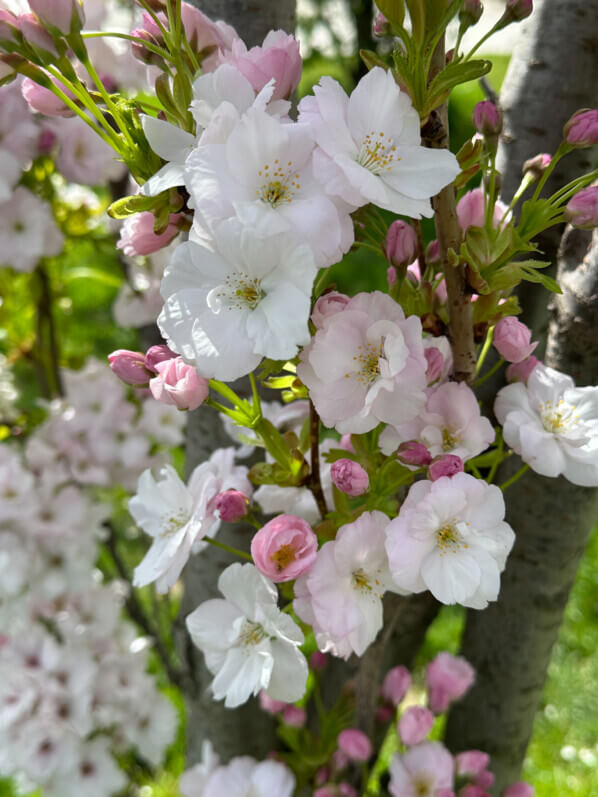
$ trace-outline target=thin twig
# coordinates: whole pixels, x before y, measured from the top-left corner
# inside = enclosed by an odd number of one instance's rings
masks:
[[[46,379],[51,395],[64,396],[64,391],[60,372],[58,339],[54,320],[52,304],[52,291],[48,274],[43,263],[39,262],[36,271],[39,279],[40,293],[38,307],[38,322],[37,326],[39,347],[43,365],[46,375]],[[49,356],[49,362],[45,355],[46,349]]]
[[[320,470],[319,449],[320,418],[311,399],[310,401],[310,413],[309,417],[310,433],[311,469],[309,480],[309,487],[315,499],[323,521],[328,511],[321,482]]]

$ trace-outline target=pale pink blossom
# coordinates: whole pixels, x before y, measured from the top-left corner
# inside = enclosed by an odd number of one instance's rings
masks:
[[[453,784],[453,758],[446,748],[439,742],[425,742],[411,748],[404,754],[395,756],[390,765],[390,779],[389,791],[392,797],[435,797],[441,789],[451,789]]]
[[[445,712],[451,703],[463,697],[473,684],[475,680],[475,672],[473,668],[465,659],[446,652],[441,652],[429,663],[426,669],[426,679],[428,690],[428,701],[431,709],[436,715]]]
[[[63,248],[64,239],[54,219],[50,205],[39,198],[24,186],[18,186],[8,201],[0,203],[0,266],[8,266],[18,271],[31,273],[41,258],[59,254]]]
[[[340,528],[334,541],[326,542],[319,551],[311,570],[296,581],[294,608],[300,618],[313,626],[320,650],[347,658],[351,651],[361,655],[373,641],[381,628],[383,619],[382,596],[386,590],[398,591],[390,578],[383,542],[388,519],[384,512],[364,512],[356,521]]]
[[[149,388],[154,398],[164,404],[172,404],[182,410],[193,410],[200,406],[209,395],[209,380],[199,376],[195,367],[185,362],[182,357],[175,357],[156,364],[155,368],[157,375],[149,380]]]
[[[11,83],[0,87],[0,150],[4,161],[11,154],[16,161],[18,171],[36,156],[39,136],[39,128],[32,117],[31,112],[21,92],[25,81],[18,77]]]
[[[349,728],[342,731],[338,737],[338,748],[351,760],[360,763],[365,762],[371,757],[373,750],[372,745],[366,734],[359,730],[354,728]]]
[[[480,227],[484,227],[485,223],[485,196],[484,189],[480,187],[467,192],[457,203],[457,214],[460,227],[464,233],[470,226]],[[497,199],[494,209],[492,223],[494,227],[498,227],[508,209],[506,205]]]
[[[311,316],[311,320],[317,329],[321,328],[325,319],[334,314],[343,311],[349,302],[351,298],[344,294],[333,290],[319,297],[314,306]]]
[[[411,706],[404,711],[399,720],[398,727],[399,736],[402,742],[407,745],[414,745],[418,744],[424,740],[432,729],[435,719],[433,713],[428,709],[422,706]]]
[[[125,164],[117,159],[117,155],[111,147],[106,143],[91,129],[78,118],[68,119],[61,119],[57,118],[48,123],[56,134],[59,147],[59,151],[56,161],[58,169],[67,180],[92,186],[101,185],[110,180],[115,180],[122,176],[126,168]]]
[[[327,318],[310,343],[301,353],[297,374],[310,391],[310,395],[325,425],[336,428],[340,433],[363,433],[373,428],[381,421],[389,423],[404,423],[416,417],[424,406],[427,363],[424,356],[420,318],[415,316],[406,318],[400,306],[387,295],[377,291],[372,293],[361,293],[351,299],[343,311]]]
[[[457,603],[473,608],[485,608],[488,602],[497,599],[500,587],[500,576],[514,541],[513,529],[504,521],[505,509],[504,499],[500,489],[466,473],[458,473],[451,478],[443,477],[435,481],[419,481],[412,485],[398,515],[387,527],[387,549],[393,581],[402,589],[418,593],[428,588],[441,603]]]
[[[369,478],[367,472],[359,463],[349,459],[339,459],[334,462],[331,467],[331,478],[334,485],[342,492],[352,497],[360,496],[369,489]]]
[[[387,672],[381,687],[381,696],[395,707],[399,705],[407,693],[411,685],[411,676],[408,670],[403,665],[398,665]]]
[[[251,551],[253,559],[260,572],[276,583],[296,579],[311,568],[317,556],[317,538],[310,525],[298,516],[283,514],[271,520],[254,535],[251,544]]]
[[[520,362],[510,364],[506,370],[506,377],[508,382],[520,382],[527,384],[529,377],[536,366],[541,362],[535,356],[531,355]]]
[[[64,35],[76,30],[80,30],[85,21],[85,16],[82,4],[79,0],[29,0],[29,5],[42,24],[51,29],[52,27],[56,28]]]
[[[519,363],[528,358],[538,345],[538,342],[531,343],[531,330],[514,316],[508,316],[500,319],[496,325],[494,330],[493,343],[502,358],[511,363]]]
[[[29,78],[24,78],[22,86],[22,90],[23,96],[32,110],[47,116],[52,116],[71,117],[76,114],[58,97],[50,90],[40,85]],[[71,99],[75,99],[74,95],[65,87],[54,78],[49,78],[57,85],[59,89]]]
[[[302,70],[302,61],[297,40],[283,31],[269,31],[262,45],[248,49],[241,39],[234,40],[230,50],[221,54],[221,62],[231,64],[249,80],[254,90],[258,93],[273,77],[275,82],[273,100],[288,99],[299,84]]]
[[[194,794],[190,797],[252,797],[292,797],[295,789],[295,776],[286,765],[278,761],[268,760],[259,763],[252,758],[246,756],[232,759],[229,764],[219,767],[213,771],[200,795]]]
[[[154,229],[156,218],[152,212],[142,212],[127,218],[121,228],[119,241],[116,246],[123,251],[126,256],[149,255],[165,247],[175,238],[179,231],[179,223],[183,214],[171,214],[166,228],[160,233],[156,233]]]

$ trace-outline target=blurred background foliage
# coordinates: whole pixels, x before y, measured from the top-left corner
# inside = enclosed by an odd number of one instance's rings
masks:
[[[598,528],[593,536],[580,569],[552,660],[523,775],[536,786],[537,797],[598,797]],[[57,219],[68,240],[63,255],[44,261],[52,296],[52,310],[59,343],[61,365],[77,368],[91,355],[103,359],[116,348],[138,348],[138,332],[115,325],[110,308],[127,273],[115,246],[116,236],[101,223],[89,232],[91,217],[98,218],[110,201],[108,192],[97,193],[97,207],[75,207],[63,200],[51,161],[41,159],[30,178],[53,203]],[[357,47],[375,47],[370,34],[371,4],[366,0],[299,0],[299,32],[306,61],[298,96],[306,94],[322,75],[332,75],[349,91],[363,72]],[[39,421],[43,415],[37,404],[40,393],[36,333],[40,300],[39,273],[21,274],[0,267],[0,374],[10,365],[18,392],[19,418],[3,419],[0,390],[0,439],[26,433],[27,424]],[[338,289],[351,293],[385,287],[387,262],[369,250],[353,250],[333,272]],[[139,769],[127,794],[142,797],[176,797],[176,781],[184,766],[184,728],[170,752],[164,770],[156,776]],[[444,607],[429,631],[416,665],[421,677],[425,665],[440,649],[457,653],[465,615],[460,607]],[[485,96],[479,84],[460,86],[452,96],[450,107],[452,148],[456,151],[474,132],[470,117],[475,104]],[[508,64],[508,55],[490,56],[494,66],[487,80],[494,92],[499,90]],[[125,553],[131,569],[140,557],[133,537]],[[12,797],[19,793],[15,785],[0,779],[0,797]],[[168,689],[183,715],[182,701],[175,688]],[[434,237],[432,224],[423,227],[428,240]],[[151,594],[143,589],[141,599],[151,606]]]

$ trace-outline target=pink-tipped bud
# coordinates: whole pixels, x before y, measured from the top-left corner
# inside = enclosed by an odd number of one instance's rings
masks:
[[[350,760],[360,763],[366,762],[372,756],[372,745],[368,737],[361,731],[357,729],[350,728],[343,731],[339,734],[338,741],[338,747]]]
[[[372,31],[373,31],[374,36],[382,38],[387,37],[392,35],[392,29],[390,24],[384,15],[379,11],[375,15]]]
[[[161,403],[175,406],[181,410],[193,410],[198,408],[207,398],[209,391],[209,380],[199,376],[195,367],[184,362],[180,356],[157,364],[155,368],[157,375],[149,381],[149,388],[154,398]]]
[[[351,434],[346,432],[341,438],[339,442],[339,448],[351,453],[355,454],[356,452],[351,440]]]
[[[464,0],[464,4],[459,14],[459,19],[462,26],[466,28],[476,24],[479,20],[483,12],[483,6],[481,0]]]
[[[450,703],[460,698],[467,692],[474,682],[475,678],[475,672],[471,665],[464,658],[455,656],[446,652],[440,652],[428,665],[426,669],[426,677],[428,688],[428,703],[431,710],[436,714],[446,711]]]
[[[509,16],[512,21],[520,21],[531,15],[533,8],[533,0],[507,0],[505,14]]]
[[[283,711],[282,717],[285,724],[293,727],[300,728],[305,726],[307,719],[306,709],[292,705],[287,705]]]
[[[31,109],[46,116],[72,117],[76,114],[58,97],[50,90],[38,84],[26,76],[22,83],[21,89],[23,97]],[[71,99],[75,100],[74,95],[59,82],[53,78],[51,78],[54,84],[65,94]]]
[[[473,777],[476,776],[486,769],[489,763],[490,759],[487,753],[477,750],[469,750],[455,755],[455,761],[456,773],[461,776]]]
[[[581,109],[576,112],[564,126],[563,135],[566,142],[577,148],[584,148],[598,144],[598,109]]]
[[[352,497],[360,496],[367,491],[369,487],[369,478],[367,473],[362,466],[350,459],[339,459],[332,464],[331,469],[331,478],[334,485],[342,492]]]
[[[9,43],[14,43],[20,39],[20,33],[18,27],[18,18],[11,12],[4,9],[0,9],[0,40],[3,40]]]
[[[387,705],[381,705],[377,707],[375,715],[375,720],[380,724],[388,724],[393,718],[395,714],[394,710],[391,706]]]
[[[156,366],[160,363],[177,357],[178,355],[174,352],[165,344],[161,344],[150,347],[145,354],[145,364],[147,369],[157,374]]]
[[[33,14],[22,14],[17,19],[18,27],[26,41],[43,55],[48,56],[58,56],[58,52],[55,45],[52,37],[43,26],[39,22]]]
[[[474,784],[485,790],[491,788],[495,781],[495,776],[490,770],[484,769],[476,775]]]
[[[149,255],[167,246],[179,232],[179,223],[182,218],[182,214],[171,214],[166,229],[160,233],[155,232],[154,227],[156,219],[152,212],[141,212],[126,219],[120,231],[120,239],[117,243],[117,248],[122,249],[125,255],[129,256],[144,255]]]
[[[319,329],[323,326],[325,320],[335,314],[343,311],[350,300],[350,297],[342,293],[335,291],[331,291],[319,297],[315,304],[312,312],[311,319],[316,328]]]
[[[310,657],[309,661],[310,667],[313,671],[320,671],[324,670],[327,665],[328,659],[327,655],[319,651],[315,651]]]
[[[575,227],[583,229],[593,229],[598,227],[598,184],[584,189],[573,196],[569,201],[564,212],[565,218],[569,223]]]
[[[531,342],[531,330],[514,316],[508,316],[499,320],[495,327],[493,341],[495,347],[502,358],[508,362],[513,363],[517,363],[521,362],[530,356],[537,346],[538,342]]]
[[[274,518],[264,525],[254,536],[251,543],[251,555],[258,570],[268,578],[278,583],[296,579],[303,573],[310,569],[316,557],[318,546],[317,538],[310,525],[303,519],[294,515],[284,514]]]
[[[506,371],[506,377],[508,382],[520,382],[527,384],[529,377],[536,366],[540,361],[533,355],[520,362],[509,365]]]
[[[126,384],[139,387],[147,385],[151,376],[145,365],[145,358],[142,353],[128,350],[117,350],[108,355],[109,365],[113,372]]]
[[[54,29],[65,35],[80,31],[84,24],[85,17],[82,5],[78,0],[29,0],[29,6],[36,15],[42,24],[50,30]]]
[[[384,249],[388,261],[398,269],[404,269],[417,258],[418,246],[418,240],[417,235],[413,227],[403,220],[397,219],[389,226],[385,240]]]
[[[278,714],[284,711],[289,704],[285,702],[273,699],[263,690],[261,690],[258,697],[260,707],[262,711],[274,715]]]
[[[424,354],[427,364],[426,376],[428,385],[433,384],[442,374],[444,366],[444,357],[438,348],[431,346],[424,350]]]
[[[441,259],[441,255],[439,242],[437,239],[433,239],[426,247],[425,256],[426,263],[431,264],[440,263]]]
[[[428,476],[430,480],[435,481],[443,477],[451,477],[459,473],[464,471],[464,464],[461,458],[452,454],[444,454],[435,458],[428,467]]]
[[[477,103],[474,109],[473,116],[474,125],[477,131],[486,137],[496,136],[501,132],[503,124],[503,115],[499,108],[491,100],[486,100]]]
[[[504,790],[502,797],[534,797],[535,791],[534,787],[527,783],[522,781],[520,781],[511,785]]]
[[[522,171],[524,175],[529,174],[537,181],[541,178],[552,161],[552,156],[547,153],[541,153],[525,161],[523,167]]]
[[[51,154],[57,139],[57,137],[53,130],[46,128],[41,128],[40,135],[38,141],[38,152],[43,155]]]
[[[162,63],[163,59],[156,53],[151,50],[140,41],[131,41],[131,52],[135,58],[145,64],[152,65],[158,65]],[[143,28],[138,28],[131,31],[131,36],[144,41],[151,45],[157,46],[159,44],[151,33]]]
[[[229,489],[216,495],[213,501],[213,507],[217,512],[222,520],[226,522],[235,522],[241,519],[247,515],[249,503],[249,499],[243,492],[233,489]]]
[[[397,281],[397,271],[395,267],[391,265],[387,269],[387,280],[389,288],[392,289]]]
[[[420,467],[429,465],[432,461],[431,455],[425,445],[417,441],[407,441],[400,444],[396,453],[397,457],[403,464]]]
[[[399,665],[388,671],[383,681],[380,691],[381,696],[395,707],[399,705],[405,696],[411,685],[411,676],[408,670],[403,666]]]
[[[420,743],[427,737],[433,726],[435,721],[434,714],[427,708],[420,706],[410,706],[402,715],[399,721],[398,728],[399,735],[403,743],[407,745],[415,745]]]

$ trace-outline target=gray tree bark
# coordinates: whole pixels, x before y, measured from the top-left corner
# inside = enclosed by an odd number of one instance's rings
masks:
[[[201,748],[203,740],[209,738],[224,762],[237,755],[252,755],[262,759],[274,745],[275,736],[274,725],[269,716],[259,710],[256,699],[237,710],[225,709],[222,702],[215,702],[208,688],[212,678],[205,667],[201,653],[193,648],[182,620],[203,601],[220,596],[217,586],[219,575],[232,561],[230,555],[210,546],[200,556],[191,558],[184,571],[184,595],[182,601],[178,636],[179,648],[189,665],[191,676],[185,696],[187,711],[187,764],[191,765],[201,759]],[[269,30],[281,28],[292,33],[295,28],[295,0],[278,0],[274,3],[269,0],[190,0],[212,19],[223,19],[234,26],[248,46],[260,44]],[[216,412],[209,408],[203,407],[189,414],[186,447],[188,473],[201,462],[206,460],[216,448],[232,445]],[[250,526],[226,524],[219,533],[220,540],[243,550],[249,550],[252,531]]]
[[[450,716],[447,731],[448,743],[453,750],[475,748],[487,751],[491,756],[491,768],[496,774],[496,794],[518,778],[540,700],[553,646],[556,640],[571,587],[590,532],[598,515],[598,491],[573,485],[563,479],[549,480],[530,472],[506,491],[507,520],[516,531],[517,539],[504,574],[499,600],[483,612],[469,612],[462,652],[478,671],[476,684],[464,701],[456,705]],[[559,258],[558,279],[564,293],[552,302],[546,364],[571,374],[579,385],[595,384],[598,376],[598,341],[594,333],[598,326],[598,232],[591,233],[569,229],[564,237]],[[520,465],[514,462],[508,471],[512,472]]]

